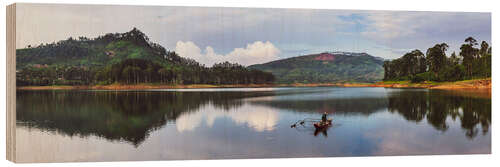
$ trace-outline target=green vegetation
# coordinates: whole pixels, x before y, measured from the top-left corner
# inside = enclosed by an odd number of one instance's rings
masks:
[[[403,57],[390,61],[385,61],[383,66],[384,68],[384,81],[399,81],[408,80],[415,83],[427,81],[435,81],[439,82],[464,80],[480,78],[486,78],[491,77],[491,48],[487,42],[482,41],[480,48],[475,48],[478,44],[474,38],[468,37],[461,46],[459,57],[453,52],[450,57],[446,56],[446,52],[449,46],[445,43],[437,44],[426,51],[426,56],[419,50],[415,50],[405,54]]]
[[[206,67],[191,59],[183,58],[155,43],[150,42],[148,36],[135,28],[127,33],[108,34],[92,39],[81,37],[77,39],[70,38],[59,42],[21,49],[16,50],[17,86],[38,85],[42,86],[47,85],[106,85],[115,83],[128,84],[150,83],[169,84],[255,84],[270,83],[274,82],[274,76],[270,73],[244,67],[240,65],[227,62],[216,64],[212,67]]]
[[[249,66],[249,68],[261,70],[271,73],[277,77],[277,82],[282,83],[323,83],[356,82],[371,82],[380,81],[383,77],[383,67],[382,69],[383,59],[371,56],[365,53],[355,53],[335,52],[333,53],[325,53],[308,55],[279,60],[263,64]]]

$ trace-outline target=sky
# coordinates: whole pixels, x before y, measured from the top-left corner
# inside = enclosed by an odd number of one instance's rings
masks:
[[[454,51],[458,54],[460,45],[464,43],[464,39],[471,36],[480,41],[485,41],[491,44],[491,13],[455,12],[378,11],[360,10],[290,9],[248,8],[194,7],[136,6],[27,4],[17,4],[16,47],[21,48],[59,41],[72,37],[84,36],[91,38],[108,33],[121,33],[129,31],[135,27],[141,30],[154,42],[159,44],[183,57],[191,58],[208,66],[225,61],[247,65],[258,64],[280,59],[302,55],[330,51],[363,52],[386,59],[400,58],[404,53],[417,49],[423,52],[438,43],[446,43],[450,46],[448,54]]]

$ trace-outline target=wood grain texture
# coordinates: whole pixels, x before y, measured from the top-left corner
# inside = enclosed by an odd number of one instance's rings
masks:
[[[7,117],[6,142],[6,155],[7,160],[11,161],[16,162],[16,107],[16,82],[15,77],[16,71],[15,67],[16,59],[16,13],[16,4],[12,4],[7,7],[6,16],[7,26],[6,30],[7,38],[7,44],[6,48],[7,52],[6,54],[7,60],[7,85],[6,90],[7,102],[6,119]]]

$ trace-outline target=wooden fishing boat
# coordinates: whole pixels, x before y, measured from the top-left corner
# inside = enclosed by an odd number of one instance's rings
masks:
[[[329,119],[325,122],[316,122],[313,124],[316,129],[324,129],[331,126],[332,124],[332,119]]]

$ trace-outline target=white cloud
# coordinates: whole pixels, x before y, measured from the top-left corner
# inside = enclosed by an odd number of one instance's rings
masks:
[[[207,46],[203,52],[196,44],[190,41],[184,42],[179,40],[176,45],[175,50],[181,57],[191,58],[199,62],[208,66],[212,66],[213,64],[222,62],[227,61],[234,63],[238,63],[246,66],[256,64],[264,63],[278,59],[278,55],[282,52],[270,42],[255,41],[255,43],[247,44],[246,48],[236,48],[228,54],[224,55],[215,53],[214,49],[210,46]]]

